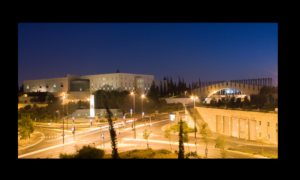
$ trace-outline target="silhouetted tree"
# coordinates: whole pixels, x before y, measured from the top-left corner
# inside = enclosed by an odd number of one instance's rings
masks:
[[[108,114],[108,118],[107,118],[109,126],[110,135],[111,139],[112,155],[111,155],[113,159],[120,159],[117,149],[117,141],[116,132],[115,132],[111,117],[112,115],[113,117],[113,115],[108,106],[108,102],[106,100],[104,103]]]
[[[184,151],[183,136],[183,126],[182,128],[183,124],[182,119],[180,119],[180,123],[179,136],[179,148],[178,159],[184,159]]]
[[[166,85],[165,81],[164,84],[164,96],[167,96]]]

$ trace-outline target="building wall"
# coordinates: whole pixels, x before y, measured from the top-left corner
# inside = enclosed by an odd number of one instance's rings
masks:
[[[165,100],[166,100],[168,104],[175,103],[182,103],[183,105],[184,107],[185,105],[186,104],[193,103],[194,101],[193,99],[189,98],[165,98]],[[196,98],[195,103],[199,103],[199,99],[197,99]]]
[[[125,91],[123,90],[132,91],[139,91],[141,94],[148,93],[150,89],[151,84],[154,79],[153,75],[130,74],[128,73],[113,73],[109,74],[89,75],[84,76],[80,76],[80,79],[90,79],[90,93],[93,93],[94,91],[101,90],[109,90]],[[137,87],[137,80],[143,80],[143,84],[138,84],[140,85],[144,85],[141,87]]]
[[[204,98],[208,97],[217,92],[224,89],[235,89],[244,93],[247,95],[254,94],[258,94],[262,86],[260,85],[246,84],[242,83],[228,82],[224,82],[222,83],[216,84],[203,87],[194,89],[193,92],[199,96],[199,97]]]
[[[60,78],[45,79],[35,80],[28,80],[24,81],[24,92],[38,92],[36,91],[45,92],[65,92],[65,94],[68,90],[68,79],[67,77],[64,77]],[[48,88],[45,87],[48,85]],[[63,87],[60,86],[63,85]],[[54,87],[55,86],[57,87]]]
[[[245,111],[230,110],[210,108],[196,107],[197,110],[202,117],[204,122],[208,123],[209,127],[213,132],[217,132],[218,129],[220,134],[222,134],[239,138],[244,138],[249,140],[253,140],[258,139],[262,137],[270,135],[269,143],[278,144],[278,135],[276,130],[278,123],[278,114],[272,113],[251,112]],[[241,133],[241,130],[244,130],[244,133]],[[228,122],[228,125],[223,125]],[[222,128],[226,130],[221,131]],[[268,122],[270,124],[268,127]]]
[[[67,99],[73,99],[77,98],[82,100],[87,98],[86,92],[78,92],[76,95],[75,92],[70,92],[70,81],[77,79],[90,79],[90,95],[95,91],[100,90],[107,90],[112,91],[110,90],[125,91],[123,90],[132,91],[136,91],[142,94],[146,94],[150,91],[150,87],[154,79],[153,75],[134,74],[124,73],[112,73],[110,74],[86,75],[84,76],[68,74],[66,77],[58,78],[47,79],[33,80],[28,80],[24,81],[24,92],[36,92],[36,91],[57,93],[61,92],[70,94],[70,96],[67,96]],[[138,88],[137,86],[137,79],[142,80],[142,82]],[[62,83],[63,87],[60,87]],[[28,89],[26,88],[28,84]],[[48,88],[45,86],[48,85]]]

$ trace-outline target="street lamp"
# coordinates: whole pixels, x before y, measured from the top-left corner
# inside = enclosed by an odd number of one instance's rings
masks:
[[[187,115],[186,110],[186,92],[188,91],[185,91],[185,121],[187,121],[187,118],[186,113]]]
[[[142,99],[142,121],[143,119],[143,101],[144,95],[140,96],[142,97],[141,101]],[[145,126],[146,124],[146,119],[145,121]]]
[[[136,134],[135,121],[135,115],[134,117],[135,113],[135,93],[133,92],[131,92],[131,95],[133,95],[133,107],[134,113],[133,111],[134,116],[133,114],[134,120],[134,137],[136,140]]]
[[[195,136],[195,142],[196,150],[197,152],[196,139],[196,125],[195,112],[195,99],[199,99],[198,98],[197,96],[193,97],[192,95],[191,99],[194,99],[194,116],[195,124],[194,122]]]

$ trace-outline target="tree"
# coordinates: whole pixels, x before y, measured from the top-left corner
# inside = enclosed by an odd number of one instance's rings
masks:
[[[222,158],[224,159],[226,157],[227,153],[225,149],[226,145],[227,145],[227,141],[225,136],[223,135],[219,135],[217,139],[216,138],[216,143],[215,147],[220,149]]]
[[[202,125],[202,129],[200,130],[200,134],[202,135],[204,142],[206,146],[205,153],[206,159],[207,157],[207,150],[208,152],[207,146],[210,141],[212,137],[212,134],[208,127],[208,125],[209,124],[205,123]]]
[[[187,131],[182,132],[184,133],[183,138],[183,142],[187,143],[188,149],[190,153],[189,145],[188,144],[189,140],[188,133]]]
[[[169,139],[170,144],[170,148],[172,152],[171,141],[172,136],[171,133],[171,129],[169,128],[165,130],[164,133],[164,137]]]
[[[147,148],[149,148],[148,141],[148,139],[150,135],[150,131],[147,129],[146,128],[143,132],[143,137],[146,141],[147,139]]]
[[[23,92],[24,91],[23,88],[24,87],[23,84],[20,86],[20,90],[18,91]]]
[[[183,122],[181,118],[180,120],[179,124],[180,122],[179,135],[179,148],[178,159],[184,159],[184,151],[183,138],[183,134],[182,136],[183,130],[183,126],[182,128]]]
[[[30,99],[30,101],[31,103],[36,102],[38,102],[38,97],[37,99],[34,95],[34,97]]]
[[[74,102],[69,102],[67,106],[68,115],[69,114],[73,114],[71,113],[75,112],[78,107],[78,106],[79,105]]]
[[[235,104],[237,107],[241,107],[242,102],[241,104],[241,98],[236,98],[236,100]]]
[[[163,93],[162,83],[160,83],[160,89],[159,96],[162,97],[164,96]]]
[[[59,158],[62,159],[103,159],[105,153],[104,150],[93,147],[89,145],[88,146],[84,146],[80,149],[74,154],[66,154],[60,153]]]
[[[250,106],[250,102],[247,96],[245,96],[243,103],[243,107],[245,108]]]
[[[166,85],[164,81],[164,86],[163,90],[164,88],[164,93],[163,93],[165,98],[166,95],[167,97]]]
[[[113,115],[108,106],[108,102],[106,101],[104,102],[105,104],[108,115],[108,118],[107,119],[109,124],[109,128],[111,140],[112,151],[112,155],[111,155],[113,159],[120,159],[117,149],[117,140],[116,133],[114,129],[111,117]]]
[[[153,81],[152,84],[153,85],[151,85],[149,93],[147,94],[147,98],[149,98],[149,104],[150,102],[149,107],[151,109],[157,109],[159,104],[159,100],[157,88],[156,90],[155,85]]]
[[[229,106],[230,108],[234,108],[235,106],[235,97],[231,97],[229,101]]]
[[[212,106],[216,106],[217,102],[216,102],[215,98],[212,98],[212,101],[211,99],[210,103]]]
[[[25,139],[26,141],[27,137],[30,139],[30,134],[33,133],[34,129],[35,129],[34,124],[34,123],[30,118],[29,116],[23,116],[21,120],[18,121],[18,129],[20,133],[21,137],[21,139]]]

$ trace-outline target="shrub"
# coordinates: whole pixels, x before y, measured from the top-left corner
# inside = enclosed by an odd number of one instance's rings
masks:
[[[69,154],[63,153],[65,154],[61,153],[59,156],[60,159],[75,159],[74,156],[75,158],[75,154]]]
[[[104,150],[100,149],[98,149],[89,145],[88,146],[84,146],[80,149],[74,154],[63,154],[61,153],[59,157],[61,158],[59,159],[102,159],[105,153]]]
[[[200,158],[202,157],[198,156],[196,151],[194,152],[192,151],[188,153],[187,152],[186,157],[188,160],[189,156]]]
[[[172,152],[166,149],[161,149],[157,151],[159,152],[158,153],[166,154],[170,154]]]

